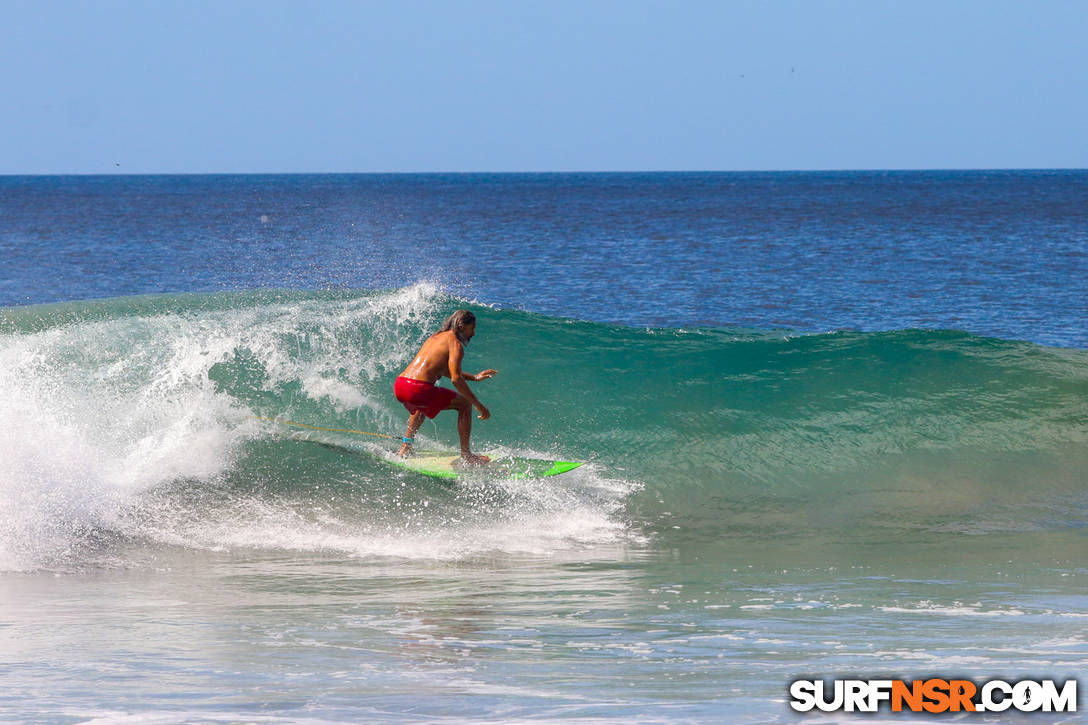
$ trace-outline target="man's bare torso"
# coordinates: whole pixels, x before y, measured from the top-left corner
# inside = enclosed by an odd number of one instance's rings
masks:
[[[433,384],[444,376],[452,377],[450,367],[450,355],[455,345],[459,352],[463,349],[460,342],[453,331],[445,331],[434,334],[423,343],[417,355],[401,374],[402,377],[427,382]]]

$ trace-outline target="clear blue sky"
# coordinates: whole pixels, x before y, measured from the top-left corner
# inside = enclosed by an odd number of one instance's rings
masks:
[[[1,0],[0,55],[3,71],[0,123],[0,174],[40,173],[685,170],[1088,167],[1088,0],[903,0],[719,2],[622,0],[471,1],[169,0],[114,1]]]

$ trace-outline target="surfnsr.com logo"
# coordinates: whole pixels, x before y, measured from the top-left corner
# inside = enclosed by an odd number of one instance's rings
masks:
[[[932,678],[912,681],[875,679],[797,680],[791,683],[789,690],[791,709],[800,712],[819,711],[877,712],[885,705],[893,712],[1002,712],[1010,709],[1022,712],[1077,712],[1077,680],[1068,680],[1059,684],[1053,680],[1022,680],[1014,682],[991,680],[978,684],[971,680]]]

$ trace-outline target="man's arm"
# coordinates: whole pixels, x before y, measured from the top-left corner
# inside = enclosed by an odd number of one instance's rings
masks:
[[[463,345],[455,339],[450,343],[449,360],[449,372],[451,381],[455,387],[477,410],[482,421],[491,417],[489,411],[476,397],[467,384],[465,375],[461,369],[464,353]],[[477,380],[477,375],[472,377]]]

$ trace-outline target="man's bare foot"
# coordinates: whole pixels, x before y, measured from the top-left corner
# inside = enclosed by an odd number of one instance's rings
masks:
[[[405,458],[411,457],[413,453],[413,447],[405,442],[402,447],[398,453],[398,456]]]
[[[462,453],[461,461],[459,465],[464,466],[482,466],[488,464],[491,459],[485,455],[479,455],[471,453]]]

